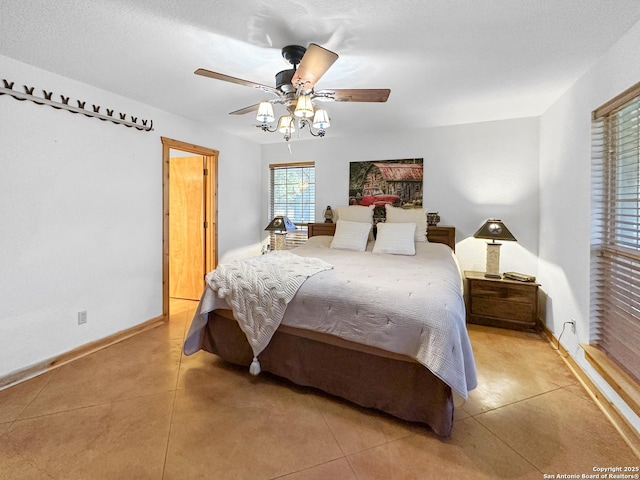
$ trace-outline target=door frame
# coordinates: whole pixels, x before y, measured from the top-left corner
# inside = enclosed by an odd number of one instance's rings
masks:
[[[162,234],[163,238],[162,255],[162,283],[163,321],[169,321],[169,258],[170,254],[169,245],[169,183],[170,161],[170,150],[174,149],[203,156],[205,165],[204,180],[205,213],[204,217],[205,225],[205,268],[207,272],[213,270],[218,263],[217,206],[218,160],[219,151],[161,136],[162,146],[162,176],[163,198],[163,211]]]

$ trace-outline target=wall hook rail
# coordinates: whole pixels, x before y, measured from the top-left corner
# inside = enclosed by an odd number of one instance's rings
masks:
[[[126,120],[127,113],[119,113],[114,117],[114,109],[106,109],[106,114],[100,113],[101,106],[93,104],[91,110],[84,109],[86,102],[77,100],[77,107],[69,103],[71,97],[60,95],[61,102],[52,100],[53,92],[42,90],[44,97],[39,97],[33,94],[34,87],[23,86],[24,93],[13,89],[14,83],[7,80],[3,79],[4,86],[0,86],[0,95],[9,95],[15,99],[21,101],[29,100],[39,105],[47,105],[57,109],[66,110],[72,113],[81,113],[88,117],[92,117],[97,118],[103,121],[108,121],[128,127],[132,127],[142,131],[153,131],[153,121],[149,120],[141,119],[141,124],[137,123],[139,117],[130,116],[131,121]]]

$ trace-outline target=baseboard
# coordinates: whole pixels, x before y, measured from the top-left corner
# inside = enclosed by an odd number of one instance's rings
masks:
[[[96,341],[83,345],[72,350],[52,358],[29,366],[25,368],[11,373],[0,378],[0,390],[4,389],[47,372],[78,359],[143,332],[156,327],[162,324],[166,321],[164,316],[158,316],[143,323]]]
[[[624,401],[635,414],[640,417],[640,386],[637,381],[621,368],[599,348],[588,344],[579,344],[584,351],[585,358],[606,381],[612,388]]]
[[[570,356],[568,351],[560,344],[544,323],[539,322],[541,331],[545,336],[551,345],[560,355],[569,369],[580,383],[599,408],[622,437],[638,458],[640,458],[640,434],[605,396],[593,381],[589,377],[578,363]]]

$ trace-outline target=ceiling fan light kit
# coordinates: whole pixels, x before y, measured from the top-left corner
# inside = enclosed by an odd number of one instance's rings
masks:
[[[277,131],[284,134],[284,140],[289,141],[292,133],[296,131],[296,120],[298,120],[298,129],[301,130],[307,126],[312,136],[323,137],[330,125],[330,120],[328,113],[325,109],[314,109],[309,95],[300,95],[296,103],[296,107],[293,111],[293,115],[284,115],[279,118],[277,127],[273,129],[268,125],[275,120],[272,106],[270,102],[261,102],[259,106],[256,118],[261,124],[262,131],[273,132]],[[314,117],[310,124],[308,118]],[[317,133],[313,131],[312,127],[316,129]],[[287,110],[291,111],[291,107]]]
[[[277,98],[231,112],[232,115],[240,115],[257,111],[256,119],[260,123],[259,127],[266,132],[280,132],[288,142],[296,128],[300,131],[306,127],[312,136],[323,137],[331,124],[328,113],[325,109],[316,107],[314,100],[324,102],[334,101],[341,102],[386,102],[390,93],[390,89],[356,89],[314,90],[315,85],[337,59],[338,55],[312,42],[307,49],[297,45],[290,45],[282,48],[282,55],[294,68],[276,73],[276,88],[200,68],[194,72],[198,75],[247,86],[261,90],[267,93],[274,94]],[[279,119],[276,127],[269,127],[275,120],[273,104],[283,104],[288,112]]]

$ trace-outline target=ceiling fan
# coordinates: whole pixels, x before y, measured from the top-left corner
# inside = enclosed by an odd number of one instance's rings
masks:
[[[282,55],[294,68],[278,72],[275,76],[276,87],[261,84],[200,68],[193,72],[198,75],[255,88],[276,96],[276,98],[230,112],[231,115],[240,115],[258,111],[256,119],[261,122],[262,131],[283,133],[285,140],[289,140],[296,127],[302,130],[306,125],[313,136],[324,136],[326,128],[330,127],[330,119],[325,109],[316,107],[314,102],[386,102],[390,93],[390,89],[333,89],[313,90],[316,84],[337,59],[338,55],[312,42],[308,48],[296,45],[285,46],[282,50]],[[274,121],[273,104],[284,104],[288,114],[281,116],[275,129],[268,125]]]

